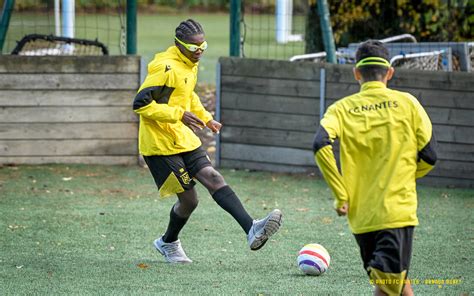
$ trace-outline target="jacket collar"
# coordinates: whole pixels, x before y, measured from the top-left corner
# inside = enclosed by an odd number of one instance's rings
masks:
[[[185,64],[189,67],[192,68],[198,65],[198,63],[194,63],[192,62],[182,53],[181,52],[177,46],[170,46],[167,51],[175,55]]]
[[[387,88],[387,87],[383,82],[379,81],[370,81],[363,83],[361,86],[361,91],[364,91],[374,89],[378,89]]]

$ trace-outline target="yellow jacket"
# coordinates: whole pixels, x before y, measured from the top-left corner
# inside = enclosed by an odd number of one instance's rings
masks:
[[[139,140],[139,150],[141,154],[146,156],[159,155],[171,155],[191,151],[201,146],[201,142],[191,129],[184,125],[181,119],[186,110],[193,113],[206,123],[213,119],[212,115],[204,109],[198,96],[194,91],[197,79],[198,64],[193,63],[181,53],[176,46],[171,46],[164,52],[156,54],[154,59],[148,65],[148,73],[135,98],[133,104],[134,111],[140,115]]]
[[[335,198],[336,208],[341,207],[345,201],[349,203],[348,219],[352,232],[356,234],[385,229],[418,225],[417,211],[416,179],[425,175],[432,169],[436,161],[435,141],[432,134],[432,127],[429,117],[417,99],[410,94],[389,89],[382,82],[372,81],[363,84],[359,93],[343,98],[329,107],[322,120],[314,142],[315,159]],[[332,144],[337,137],[340,142],[340,171],[338,170],[332,148]]]

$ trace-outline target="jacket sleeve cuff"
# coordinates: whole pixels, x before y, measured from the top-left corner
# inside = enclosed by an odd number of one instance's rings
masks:
[[[175,114],[177,115],[177,121],[181,121],[182,118],[184,114],[185,110],[181,107],[178,106],[174,108],[176,108]]]
[[[213,120],[213,116],[208,112],[207,111],[204,115],[204,118],[202,119],[204,123],[205,121],[206,125],[209,121]]]
[[[345,200],[335,199],[334,203],[334,207],[337,209],[342,207],[347,201]]]

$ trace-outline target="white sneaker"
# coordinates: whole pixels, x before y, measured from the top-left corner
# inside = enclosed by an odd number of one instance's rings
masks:
[[[274,209],[268,216],[263,219],[259,220],[254,220],[251,228],[247,236],[249,246],[251,250],[257,250],[264,246],[264,245],[270,237],[278,231],[282,223],[282,214],[280,210]]]
[[[155,240],[154,243],[155,248],[165,257],[168,262],[173,263],[190,263],[193,261],[189,258],[188,258],[184,251],[182,247],[179,239],[173,242],[169,243],[165,243],[162,238],[164,237],[160,237],[160,238]]]

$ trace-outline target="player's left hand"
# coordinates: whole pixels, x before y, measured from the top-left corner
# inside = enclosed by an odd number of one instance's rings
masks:
[[[345,202],[342,207],[338,208],[335,209],[338,215],[339,216],[343,216],[347,215],[349,207],[348,203],[346,202]]]
[[[205,125],[214,133],[219,133],[220,130],[222,126],[222,124],[215,120],[211,120]]]
[[[194,132],[196,132],[203,129],[204,125],[204,122],[191,112],[187,111],[186,110],[183,114],[181,121],[187,126]]]

